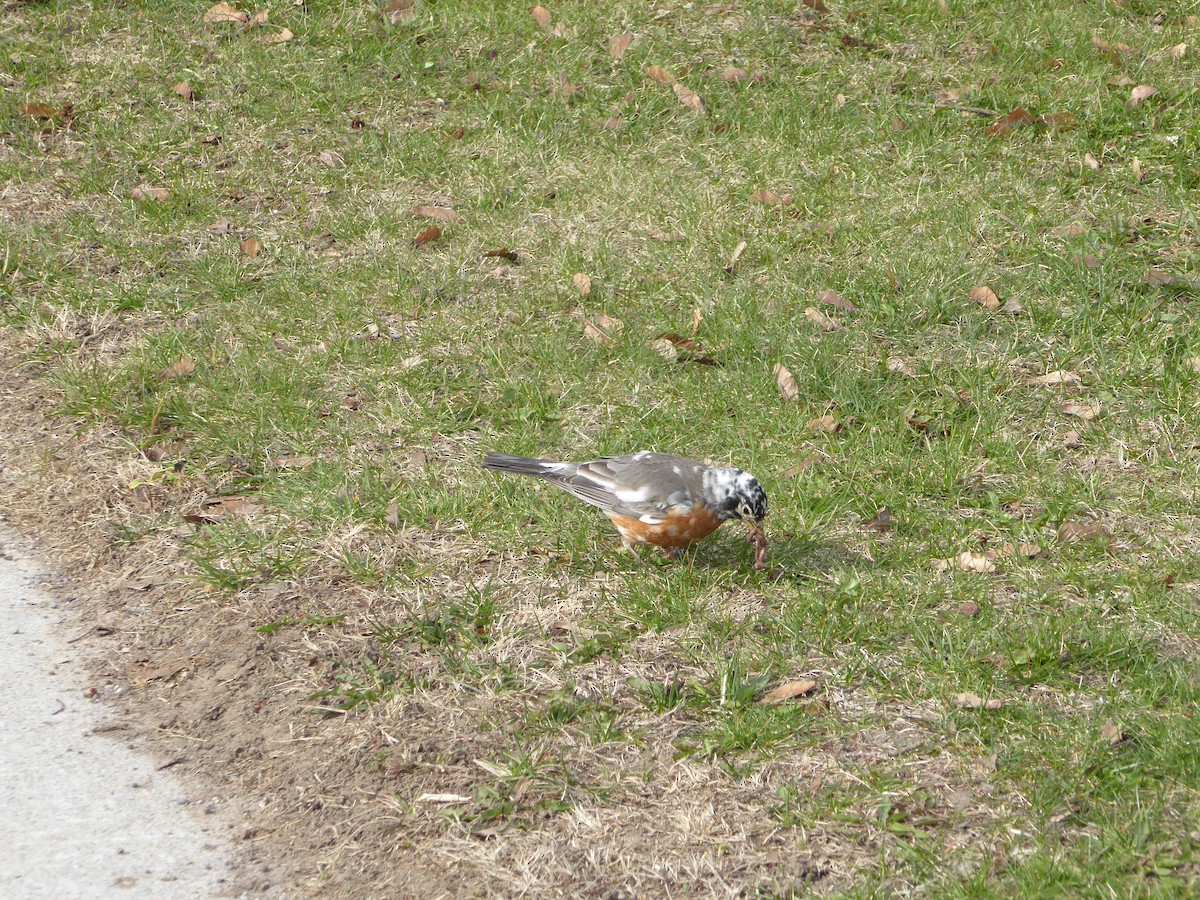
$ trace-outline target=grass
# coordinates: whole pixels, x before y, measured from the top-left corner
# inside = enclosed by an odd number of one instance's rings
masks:
[[[36,372],[62,421],[114,428],[113,454],[145,450],[138,477],[161,501],[151,509],[113,508],[110,554],[130,553],[180,533],[190,590],[287,649],[313,706],[363,731],[410,713],[484,760],[427,752],[399,737],[379,753],[397,811],[385,835],[359,842],[339,884],[375,877],[396,833],[431,867],[455,862],[478,891],[555,893],[571,866],[596,889],[795,896],[810,890],[863,897],[917,889],[944,896],[1183,895],[1196,890],[1200,810],[1196,577],[1200,340],[1196,336],[1197,95],[1193,40],[1187,5],[950,2],[810,9],[805,3],[553,5],[550,32],[522,9],[487,3],[419,3],[411,20],[391,25],[371,3],[312,2],[279,10],[249,34],[201,22],[204,4],[7,4],[0,18],[7,58],[0,104],[5,255],[0,308],[14,363]],[[627,560],[604,520],[560,493],[476,468],[487,449],[578,459],[649,448],[733,462],[757,473],[770,494],[773,574],[750,571],[751,549],[731,527],[678,562]],[[414,204],[453,205],[463,219],[420,248]],[[987,127],[1014,108],[1075,117],[1073,129],[1031,124],[997,137]],[[694,336],[715,366],[662,356],[653,343],[664,331]],[[755,702],[772,686],[807,674],[819,682],[815,696],[768,707]],[[465,797],[431,818],[416,798],[452,771]],[[699,115],[642,70],[663,65],[705,100]],[[71,129],[21,113],[33,103],[75,106]],[[993,551],[997,572],[938,568],[936,561]],[[347,736],[317,752],[364,759],[366,742]],[[987,310],[969,295],[980,284],[1020,311]],[[1098,540],[1060,541],[1067,523],[1101,526]],[[620,321],[601,342],[584,333],[601,313]],[[621,60],[610,58],[608,39],[627,30],[636,37]],[[165,201],[132,202],[138,185],[167,188]],[[797,396],[780,395],[774,365],[794,374]],[[839,291],[855,311],[820,304],[822,290]],[[784,206],[754,201],[756,189],[792,197]],[[959,694],[1000,701],[998,708],[969,709]],[[159,374],[185,357],[196,367],[178,378]],[[285,44],[258,43],[284,25],[295,35]],[[1140,105],[1127,102],[1140,83],[1159,91]],[[1078,377],[1055,385],[1033,380],[1058,370]],[[726,82],[727,65],[762,78]],[[886,507],[891,530],[866,527]]]

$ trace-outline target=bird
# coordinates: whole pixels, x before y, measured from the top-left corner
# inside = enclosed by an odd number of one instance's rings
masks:
[[[482,467],[504,473],[525,475],[548,481],[607,514],[620,534],[625,548],[636,555],[635,546],[648,543],[663,548],[670,558],[677,558],[680,549],[710,535],[725,521],[739,518],[749,525],[749,540],[755,547],[755,568],[763,568],[768,545],[763,524],[768,511],[767,495],[757,478],[737,467],[710,466],[696,460],[671,454],[643,451],[628,455],[608,456],[585,462],[564,462],[492,452],[485,456]]]

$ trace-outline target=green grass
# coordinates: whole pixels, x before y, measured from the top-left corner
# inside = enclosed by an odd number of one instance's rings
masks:
[[[407,696],[450,710],[463,695],[488,701],[472,726],[497,749],[488,769],[455,760],[474,790],[428,832],[415,812],[393,824],[416,847],[484,828],[518,857],[534,841],[570,858],[570,830],[592,815],[612,824],[584,838],[611,852],[605,885],[668,883],[629,846],[659,826],[665,871],[699,895],[719,884],[769,897],[820,890],[872,897],[922,884],[935,896],[1180,896],[1196,890],[1200,810],[1196,576],[1200,355],[1195,204],[1200,136],[1194,45],[1180,58],[1164,51],[1195,36],[1188,5],[922,2],[838,7],[822,16],[791,0],[733,6],[561,3],[549,9],[568,37],[546,33],[524,9],[489,3],[420,3],[411,22],[389,26],[370,3],[315,2],[271,11],[296,37],[276,46],[200,22],[205,4],[13,4],[0,13],[7,68],[0,105],[5,241],[0,316],[24,363],[36,364],[61,418],[114,425],[128,445],[166,453],[143,476],[176,502],[137,516],[113,512],[114,554],[175,531],[197,496],[249,497],[260,511],[195,524],[186,553],[192,583],[280,641],[326,626],[330,643],[307,663],[315,707],[382,715]],[[579,459],[649,448],[730,461],[757,473],[770,494],[773,575],[750,570],[752,549],[732,527],[675,563],[628,560],[604,519],[560,493],[476,468],[487,449]],[[550,862],[508,870],[483,846],[456,859],[496,889],[551,894],[563,885]],[[1071,112],[1079,127],[988,135],[989,115],[1022,106],[1036,115]],[[1026,542],[1040,555],[1000,555],[996,574],[938,571],[935,561]],[[716,366],[663,358],[652,345],[662,332],[690,333],[698,309],[697,339]],[[448,203],[464,217],[422,248],[412,205]],[[308,606],[264,610],[257,596],[280,582],[329,586]],[[688,818],[712,803],[749,835],[734,851]],[[74,128],[47,133],[20,105],[74,103]],[[811,672],[817,697],[763,707],[766,689]],[[664,65],[707,103],[701,116],[641,70]],[[826,288],[850,298],[858,311],[821,307],[841,327],[824,332],[804,314]],[[1099,522],[1108,540],[1061,544],[1055,534],[1064,522]],[[624,323],[609,344],[590,340],[583,328],[602,313]],[[984,283],[1023,312],[987,311],[968,295]],[[622,60],[610,59],[607,40],[626,30],[637,36]],[[959,708],[958,693],[1003,700],[999,710]],[[792,371],[799,397],[781,397],[773,365]],[[133,203],[139,184],[168,188],[164,202]],[[756,189],[793,195],[787,207],[753,202]],[[731,64],[763,78],[727,84],[719,74]],[[1066,402],[1100,405],[1090,422],[1065,412]],[[187,356],[195,372],[165,380],[158,373]],[[1080,377],[1063,385],[1030,383],[1058,369]],[[785,851],[769,856],[765,829],[782,829]],[[1159,88],[1143,105],[1127,105],[1134,84]],[[827,413],[845,427],[831,434],[809,424]],[[1099,730],[1111,718],[1125,737],[1114,746]],[[187,78],[198,98],[187,104],[171,88]],[[886,506],[892,531],[863,527]],[[408,804],[419,790],[399,782],[388,788]],[[513,249],[517,264],[484,253]]]

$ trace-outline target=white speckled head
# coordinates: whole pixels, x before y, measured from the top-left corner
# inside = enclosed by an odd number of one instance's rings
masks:
[[[703,475],[705,493],[721,519],[739,518],[760,524],[769,511],[766,494],[756,477],[738,468],[709,468]]]

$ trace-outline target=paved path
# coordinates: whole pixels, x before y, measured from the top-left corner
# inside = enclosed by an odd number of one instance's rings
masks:
[[[105,720],[104,707],[85,698],[86,678],[76,659],[83,651],[67,643],[66,628],[49,598],[36,588],[41,578],[35,566],[15,549],[12,536],[0,531],[0,849],[0,896],[9,900],[92,898],[202,898],[234,895],[225,828],[215,815],[205,820],[189,787],[113,737],[93,733]]]

